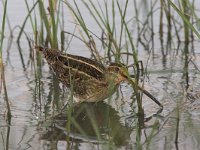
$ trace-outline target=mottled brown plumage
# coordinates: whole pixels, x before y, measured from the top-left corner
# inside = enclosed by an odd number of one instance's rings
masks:
[[[121,82],[127,79],[126,73],[127,73],[126,67],[120,64],[112,63],[109,67],[105,67],[101,64],[93,60],[80,56],[73,55],[69,54],[64,54],[59,51],[59,50],[47,48],[40,47],[36,47],[36,49],[42,52],[47,61],[49,65],[55,73],[58,78],[62,83],[68,87],[73,87],[73,94],[77,97],[79,102],[84,102],[82,101],[90,102],[94,102],[98,101],[103,100],[113,94],[116,89],[120,83]]]

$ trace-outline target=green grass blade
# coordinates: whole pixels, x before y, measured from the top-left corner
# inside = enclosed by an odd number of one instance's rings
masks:
[[[56,21],[55,22],[55,17],[54,13],[55,9],[56,6],[54,5],[56,5],[54,1],[53,0],[49,0],[50,12],[51,19],[52,31],[53,32],[51,36],[52,38],[52,47],[54,48],[58,48],[57,37],[57,31],[58,27]]]
[[[51,30],[48,18],[46,14],[45,8],[42,0],[38,0],[39,4],[39,8],[41,19],[43,20],[47,34],[48,39],[50,43],[51,47],[53,47],[53,44],[51,36]]]
[[[168,0],[170,4],[174,9],[180,16],[183,20],[188,26],[196,35],[200,40],[200,34],[199,33],[195,28],[190,22],[184,14],[184,12],[183,12],[179,9],[178,8],[171,0]]]
[[[5,98],[6,107],[7,111],[6,117],[10,120],[11,116],[11,111],[9,102],[8,97],[6,85],[6,83],[4,69],[3,61],[2,56],[3,43],[4,39],[5,26],[6,22],[7,5],[8,0],[6,0],[4,4],[3,18],[1,26],[2,28],[0,29],[2,29],[0,44],[0,77],[3,77],[1,78],[0,79],[3,79],[0,81],[0,85],[2,84],[3,86]]]
[[[36,4],[37,6],[38,1],[36,1],[32,8],[29,10],[27,15],[22,25],[19,33],[17,38],[17,42],[19,42],[22,34],[23,32],[28,19],[30,16],[32,12],[35,8]],[[34,27],[34,25],[31,26]]]
[[[6,0],[4,6],[3,17],[1,26],[2,28],[1,35],[0,48],[0,58],[2,58],[2,54],[3,42],[4,38],[5,26],[6,22],[5,24],[6,19],[7,5],[7,0]]]

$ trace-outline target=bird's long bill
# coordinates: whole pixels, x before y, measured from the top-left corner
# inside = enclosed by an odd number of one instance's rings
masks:
[[[163,105],[150,93],[142,87],[139,85],[138,84],[138,89],[142,92],[147,96],[153,100],[156,104],[163,108]],[[136,84],[134,80],[132,79],[131,78],[131,83],[134,84]]]

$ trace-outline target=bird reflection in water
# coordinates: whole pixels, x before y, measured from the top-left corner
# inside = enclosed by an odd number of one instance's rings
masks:
[[[84,142],[96,144],[105,144],[109,142],[107,141],[112,139],[112,141],[114,145],[119,147],[125,145],[127,145],[129,140],[130,140],[130,136],[132,129],[133,128],[127,127],[120,122],[120,117],[118,114],[118,112],[109,105],[103,102],[99,102],[95,104],[93,103],[81,103],[81,104],[74,107],[71,115],[68,119],[67,115],[68,112],[61,114],[55,118],[54,119],[54,123],[49,127],[47,132],[43,134],[42,133],[41,139],[49,141],[55,141],[66,140],[68,135],[71,142],[75,142],[74,145],[75,145],[81,142]],[[70,123],[70,131],[65,130]]]

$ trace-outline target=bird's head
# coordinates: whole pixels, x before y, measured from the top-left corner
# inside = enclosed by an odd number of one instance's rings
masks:
[[[107,69],[109,74],[111,75],[109,76],[112,76],[117,84],[118,84],[123,81],[128,79],[128,69],[124,64],[116,63],[111,63],[108,67]]]

